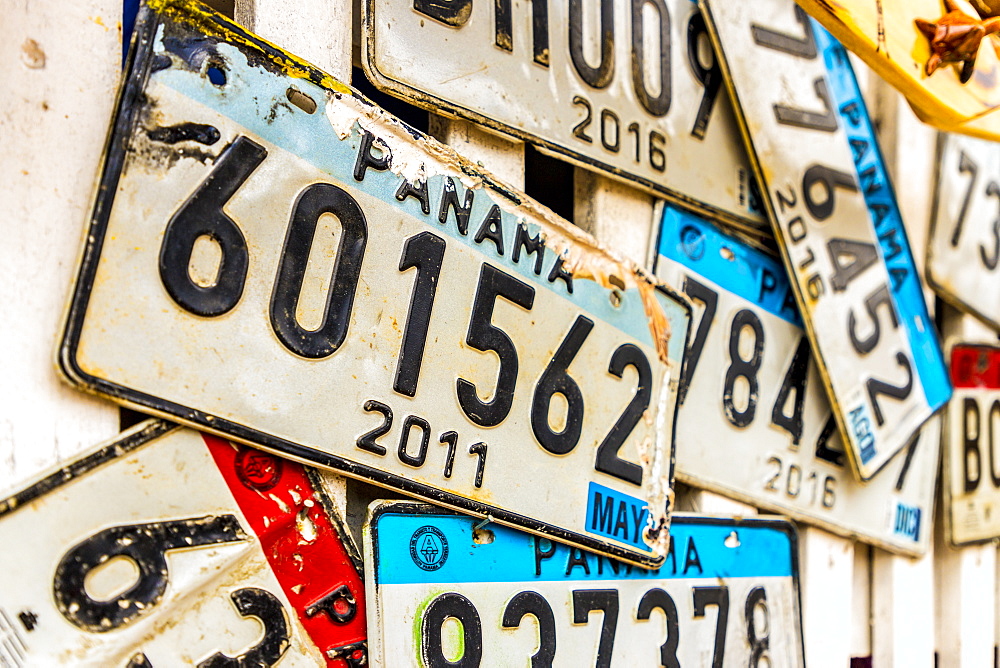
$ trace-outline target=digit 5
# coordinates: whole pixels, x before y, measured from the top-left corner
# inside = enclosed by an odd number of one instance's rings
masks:
[[[851,341],[856,351],[863,356],[869,353],[878,345],[880,337],[880,325],[877,313],[877,307],[883,304],[888,308],[894,329],[899,327],[898,317],[887,286],[883,285],[865,299],[865,308],[874,326],[873,332],[867,337],[862,339],[857,336],[857,319],[852,309],[849,315],[848,326]]]
[[[471,347],[482,352],[493,351],[499,359],[499,368],[496,389],[491,400],[487,402],[481,400],[474,384],[462,378],[457,378],[457,396],[464,413],[476,424],[486,427],[492,427],[501,423],[509,413],[512,405],[518,369],[517,351],[510,337],[491,322],[497,298],[502,297],[528,311],[532,308],[535,291],[533,287],[485,262],[482,267],[467,334],[466,343]]]

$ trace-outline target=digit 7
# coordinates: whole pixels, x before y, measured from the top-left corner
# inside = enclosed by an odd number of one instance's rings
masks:
[[[712,663],[712,668],[723,668],[724,662],[725,642],[728,622],[729,602],[728,586],[709,586],[707,587],[693,587],[694,618],[705,617],[705,610],[707,606],[714,605],[718,607],[718,611]]]
[[[716,313],[718,302],[718,293],[689,276],[685,276],[682,290],[690,299],[701,302],[704,306],[704,310],[686,355],[686,361],[679,385],[678,404],[683,404],[692,378],[699,361],[710,329]]]
[[[604,612],[600,636],[596,664],[596,668],[610,668],[619,610],[619,595],[616,589],[606,589],[602,590],[576,590],[572,591],[573,603],[574,624],[587,624],[590,611],[598,610]]]

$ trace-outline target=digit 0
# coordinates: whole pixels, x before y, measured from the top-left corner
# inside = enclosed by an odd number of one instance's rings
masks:
[[[436,597],[426,608],[421,625],[421,650],[425,665],[431,668],[446,667],[475,668],[481,665],[483,646],[482,627],[480,617],[475,607],[469,599],[457,593],[449,592]],[[442,628],[448,618],[454,618],[459,622],[462,628],[463,639],[459,645],[464,648],[462,655],[454,660],[445,657]]]

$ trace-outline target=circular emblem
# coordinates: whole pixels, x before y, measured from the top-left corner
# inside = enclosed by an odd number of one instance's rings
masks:
[[[682,250],[689,258],[696,261],[701,259],[705,252],[705,243],[704,234],[697,228],[691,225],[686,225],[681,230],[680,235]]]
[[[267,491],[274,487],[279,481],[282,475],[283,464],[281,459],[267,453],[248,448],[241,448],[236,456],[235,467],[238,477],[246,487],[260,491]]]
[[[415,564],[420,568],[426,571],[436,571],[444,565],[448,557],[448,544],[444,534],[436,528],[431,526],[423,526],[414,532],[410,541],[410,555]]]

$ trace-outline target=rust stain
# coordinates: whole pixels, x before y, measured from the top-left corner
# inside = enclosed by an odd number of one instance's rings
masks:
[[[21,47],[21,58],[23,63],[28,67],[32,69],[39,69],[44,68],[46,61],[46,54],[37,41],[31,38],[27,38],[23,43]]]

